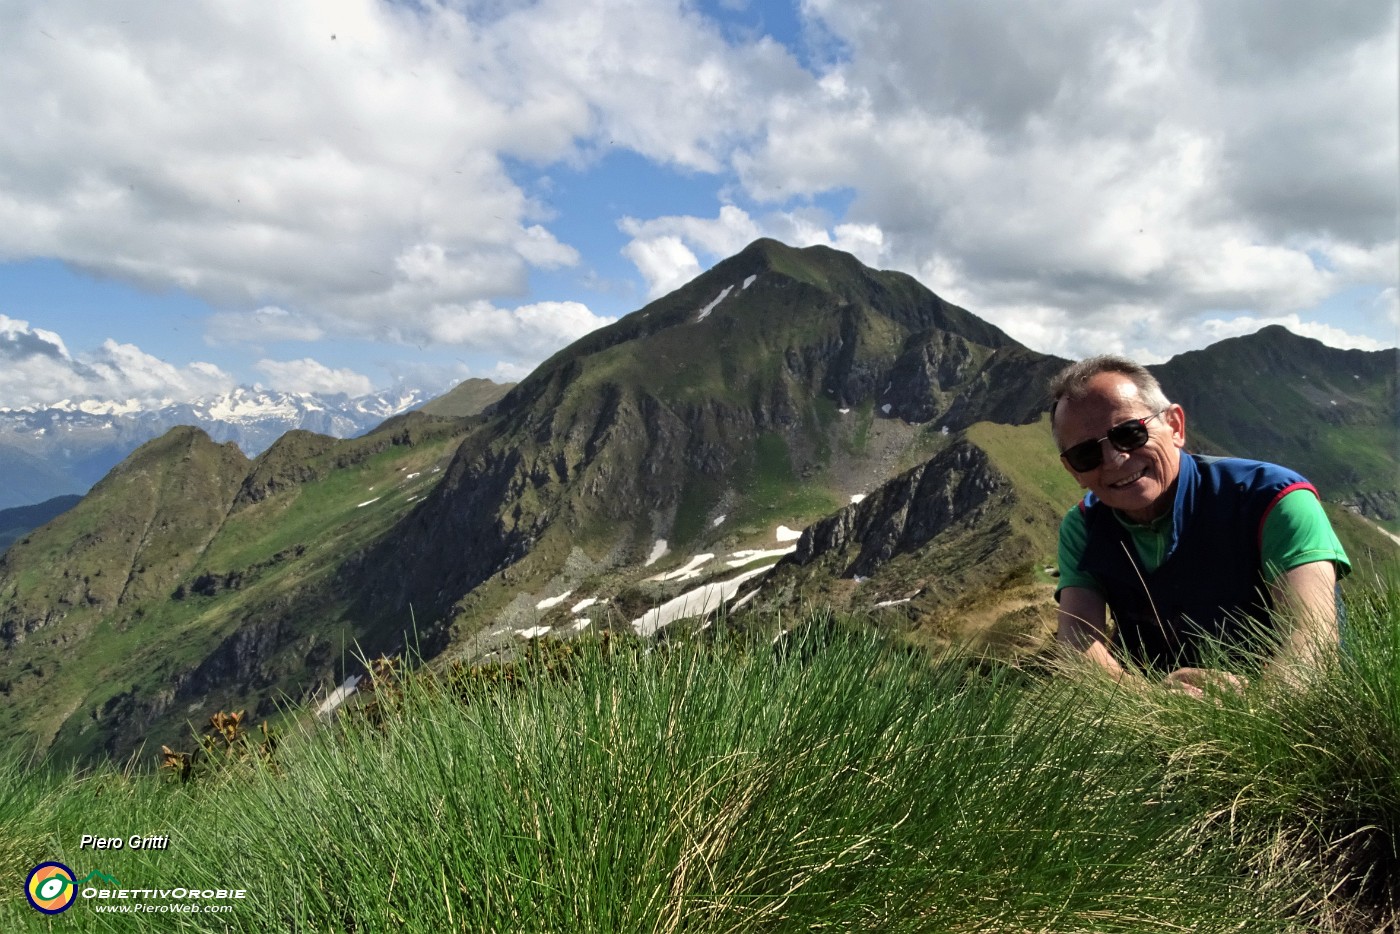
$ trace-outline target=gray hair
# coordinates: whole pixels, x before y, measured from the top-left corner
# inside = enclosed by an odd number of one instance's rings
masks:
[[[1140,399],[1152,410],[1157,411],[1167,408],[1170,404],[1155,376],[1143,366],[1125,357],[1111,354],[1106,354],[1087,358],[1067,366],[1054,376],[1049,383],[1049,393],[1053,400],[1050,408],[1052,431],[1056,409],[1061,400],[1078,401],[1088,394],[1088,385],[1093,378],[1103,373],[1117,373],[1126,376],[1137,388]]]

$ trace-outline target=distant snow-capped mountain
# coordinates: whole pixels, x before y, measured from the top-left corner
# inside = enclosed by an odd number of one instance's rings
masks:
[[[234,441],[249,457],[258,455],[289,429],[302,429],[336,437],[352,437],[366,432],[388,418],[426,402],[437,394],[417,388],[402,388],[356,397],[340,394],[284,393],[242,386],[226,394],[192,402],[168,402],[146,407],[135,401],[65,400],[44,408],[0,409],[0,508],[27,505],[68,493],[83,493],[138,446],[178,425],[197,425],[218,442]]]

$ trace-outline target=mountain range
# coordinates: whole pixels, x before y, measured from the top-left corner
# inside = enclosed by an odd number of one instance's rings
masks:
[[[236,443],[247,456],[257,456],[287,431],[301,429],[340,438],[359,436],[394,415],[429,402],[436,394],[416,387],[355,397],[342,394],[284,393],[240,386],[229,393],[192,402],[168,402],[153,406],[107,400],[65,400],[44,408],[0,409],[0,473],[6,481],[0,492],[0,510],[33,505],[58,496],[84,493],[138,446],[182,424],[200,427],[215,441]],[[469,380],[453,391],[458,395],[483,395],[485,405],[509,389],[486,380]]]
[[[0,740],[67,758],[125,754],[143,744],[173,743],[214,710],[245,708],[258,717],[275,715],[288,700],[309,700],[359,670],[359,657],[412,649],[427,659],[472,661],[514,651],[525,640],[605,628],[666,639],[721,602],[762,626],[815,602],[855,611],[915,642],[976,638],[999,652],[1033,652],[1049,625],[1057,522],[1080,492],[1055,459],[1046,419],[1045,381],[1066,361],[1034,352],[903,274],[868,269],[846,253],[759,240],[676,291],[561,350],[498,400],[486,404],[467,390],[388,419],[358,439],[292,429],[254,458],[195,427],[176,427],[134,451],[70,510],[15,543],[0,561]],[[1186,405],[1191,447],[1278,460],[1303,469],[1323,492],[1332,518],[1357,563],[1392,559],[1397,521],[1397,352],[1339,351],[1275,327],[1154,367],[1169,395]]]

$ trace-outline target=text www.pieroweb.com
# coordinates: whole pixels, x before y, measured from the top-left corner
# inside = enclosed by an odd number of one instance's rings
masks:
[[[117,904],[94,904],[91,909],[100,913],[199,913],[210,914],[233,911],[234,905],[206,904],[145,904],[139,903]]]

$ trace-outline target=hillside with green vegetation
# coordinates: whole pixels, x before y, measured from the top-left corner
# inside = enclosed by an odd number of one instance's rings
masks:
[[[6,587],[0,590],[0,696],[0,734],[19,749],[47,749],[56,756],[122,755],[149,739],[179,736],[192,715],[233,703],[267,714],[339,672],[352,645],[397,647],[410,620],[386,632],[347,616],[343,570],[346,558],[382,535],[433,487],[469,423],[415,416],[394,431],[347,442],[295,431],[251,463],[232,444],[217,445],[196,428],[178,429],[140,449],[71,510],[0,557]]]
[[[1052,628],[1056,525],[1080,493],[1058,464],[1044,418],[1046,381],[1065,361],[1035,353],[903,274],[872,270],[840,251],[760,240],[678,290],[561,350],[511,390],[470,382],[422,411],[396,417],[353,442],[291,431],[254,461],[190,428],[177,429],[134,454],[77,505],[0,556],[0,745],[91,761],[169,742],[222,706],[273,716],[281,702],[321,695],[360,669],[352,653],[415,649],[438,665],[518,654],[530,639],[602,630],[633,632],[648,613],[701,593],[785,614],[821,606],[859,612],[912,645],[944,647],[963,640],[1001,658],[1033,655]],[[1385,432],[1394,428],[1394,353],[1337,352],[1269,330],[1159,367],[1169,392],[1186,404],[1192,445],[1300,465],[1330,499],[1343,541],[1373,567],[1396,550],[1380,529],[1391,503],[1383,478],[1398,466]],[[766,579],[758,573],[795,548]]]
[[[848,255],[824,248],[797,250],[763,239],[671,294],[576,342],[541,365],[493,408],[491,425],[465,442],[427,508],[412,515],[374,557],[382,572],[375,612],[404,614],[411,601],[420,617],[450,617],[459,640],[500,625],[530,626],[536,601],[567,591],[618,592],[636,578],[614,570],[639,567],[661,541],[682,565],[687,555],[771,546],[777,525],[802,528],[933,452],[951,432],[988,417],[1011,423],[1033,421],[1044,406],[1043,382],[1059,361],[1030,352],[964,309],[946,303],[906,275],[870,270]]]
[[[346,675],[346,649],[356,643],[390,648],[410,637],[429,655],[450,647],[456,656],[512,649],[516,631],[540,624],[540,601],[573,590],[594,594],[610,607],[599,619],[622,625],[683,586],[641,582],[698,554],[773,549],[777,527],[801,528],[938,450],[948,434],[982,417],[1028,422],[1043,405],[1041,379],[1007,379],[1004,374],[1048,373],[1056,361],[1030,353],[994,327],[939,299],[906,275],[871,271],[846,254],[761,241],[684,288],[567,347],[470,424],[420,413],[397,418],[353,443],[293,431],[252,463],[232,463],[197,479],[190,472],[216,449],[194,432],[175,433],[141,451],[111,477],[67,517],[0,559],[0,687],[14,700],[0,716],[0,735],[63,756],[122,755],[224,702],[266,711],[282,696],[300,697]],[[476,385],[436,403],[450,413],[484,404]],[[394,475],[417,476],[431,467],[416,497]],[[649,573],[643,560],[660,547],[664,553]]]
[[[1285,463],[1313,481],[1326,500],[1349,503],[1393,532],[1400,532],[1400,418],[1396,415],[1400,393],[1400,350],[1369,352],[1331,348],[1315,340],[1295,335],[1280,326],[1271,326],[1247,337],[1225,339],[1203,350],[1184,353],[1153,369],[1169,398],[1184,406],[1188,416],[1188,439],[1205,450]]]
[[[462,418],[473,416],[483,411],[506,395],[516,383],[498,383],[482,378],[471,378],[461,382],[448,392],[419,406],[416,411],[439,417]]]
[[[165,769],[55,771],[0,759],[0,885],[15,893],[38,863],[57,859],[84,881],[74,905],[52,921],[15,896],[0,902],[3,930],[149,931],[153,912],[197,905],[203,913],[160,915],[174,929],[240,931],[632,931],[1261,932],[1331,934],[1395,929],[1400,905],[1400,583],[1373,578],[1349,593],[1347,645],[1300,684],[1263,673],[1240,694],[1222,688],[1201,700],[1160,688],[1122,686],[1075,667],[997,665],[962,653],[924,653],[857,620],[816,613],[654,646],[622,637],[540,645],[515,663],[406,672],[396,660],[377,663],[371,697],[324,726],[306,714],[280,735],[267,735],[249,720],[222,715],[208,725],[202,749],[192,739],[165,754]],[[169,836],[167,849],[82,849],[82,834]]]

